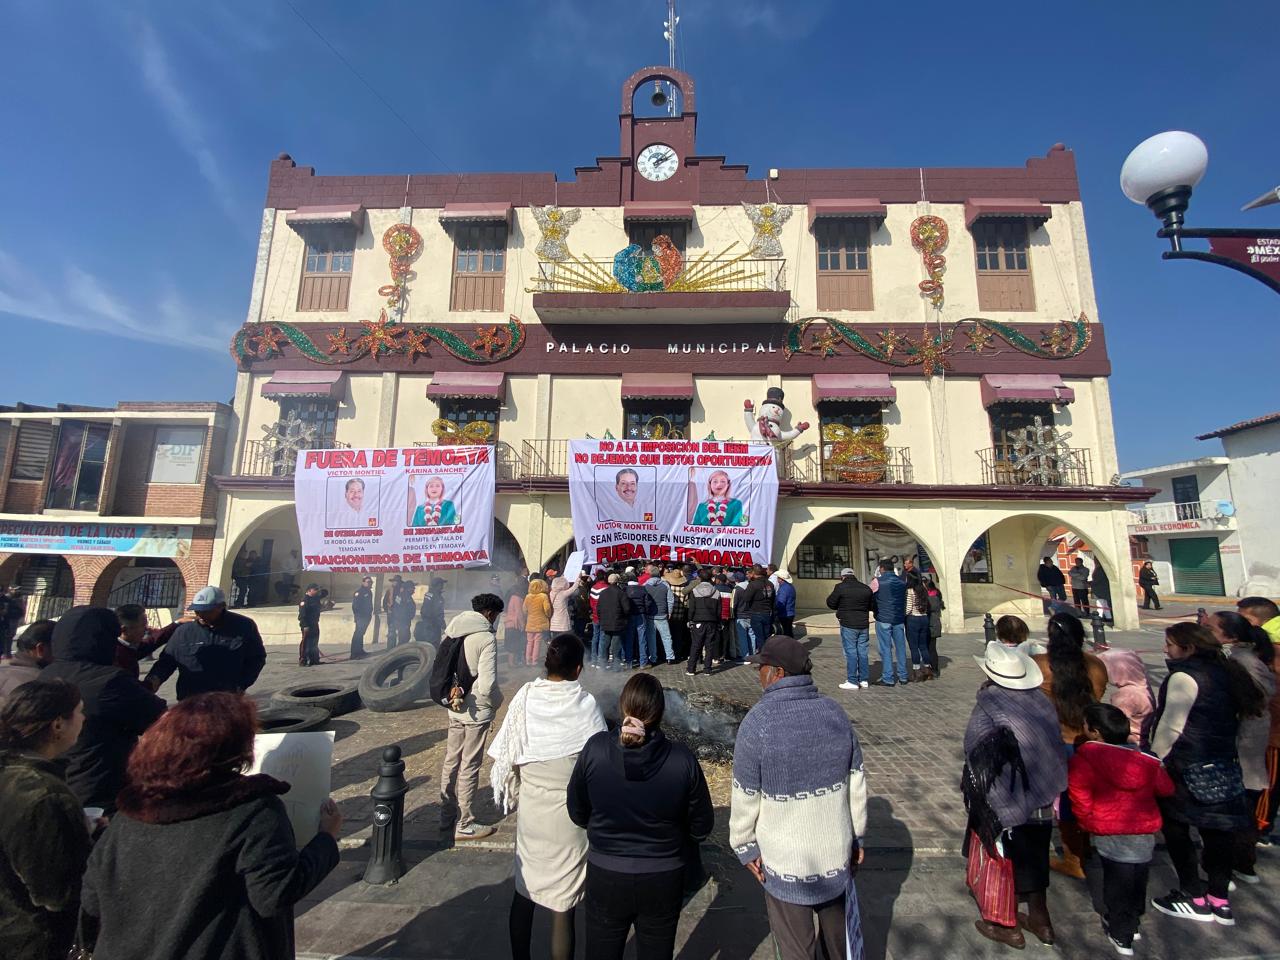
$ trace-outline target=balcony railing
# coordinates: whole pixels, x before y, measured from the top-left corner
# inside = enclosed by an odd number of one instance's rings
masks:
[[[668,282],[656,280],[660,284],[654,292],[778,292],[787,290],[786,262],[783,258],[760,259],[727,256],[707,257],[690,254],[685,258],[681,271]],[[577,257],[569,261],[539,261],[539,273],[534,279],[531,290],[536,293],[625,293],[629,291],[614,277],[614,260]]]
[[[522,473],[519,453],[512,445],[499,440],[494,443],[495,451],[496,479],[500,481],[509,481],[519,479]],[[437,446],[437,441],[414,441],[413,446],[418,447]]]
[[[1010,446],[1001,446],[977,451],[981,461],[984,484],[1001,486],[1089,487],[1093,485],[1091,478],[1090,451],[1086,449],[1069,448],[1060,456],[1041,455],[1021,456]]]
[[[292,477],[296,468],[297,448],[268,440],[246,440],[239,476],[258,477]],[[325,438],[314,440],[307,449],[349,449],[351,444]]]
[[[522,441],[521,463],[524,477],[530,479],[567,477],[568,473],[568,461],[569,439],[540,439]]]
[[[1235,516],[1234,504],[1230,501],[1201,501],[1174,503],[1156,503],[1130,507],[1130,525],[1169,523],[1183,521],[1216,520],[1224,520]]]
[[[810,449],[805,456],[797,456],[790,451],[786,452],[782,468],[782,477],[799,483],[912,484],[914,480],[909,447],[895,447],[885,446],[885,461],[866,459],[845,463],[824,462],[816,449]]]

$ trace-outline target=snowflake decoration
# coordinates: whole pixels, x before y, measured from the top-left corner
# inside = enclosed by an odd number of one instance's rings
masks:
[[[497,326],[491,327],[477,327],[477,337],[471,344],[473,349],[489,357],[507,347],[509,339],[505,331],[500,331]]]
[[[386,310],[382,309],[378,321],[361,321],[361,325],[365,328],[365,333],[354,341],[354,346],[357,351],[366,352],[375,356],[379,356],[389,353],[399,353],[402,349],[398,339],[405,331],[405,327],[391,324],[388,319]]]
[[[749,252],[757,256],[766,257],[780,257],[784,254],[780,239],[782,226],[789,220],[792,214],[792,207],[775,204],[771,202],[759,205],[744,202],[743,207],[754,228],[754,236],[749,247]]]
[[[349,355],[350,348],[352,344],[352,340],[346,335],[345,326],[343,326],[335,333],[326,334],[329,345],[328,353],[333,354]]]
[[[567,238],[570,227],[580,219],[581,214],[579,209],[562,209],[555,205],[531,206],[531,210],[541,232],[541,239],[535,250],[536,255],[542,260],[560,262],[570,259],[571,255],[567,245]]]
[[[283,345],[288,338],[277,328],[270,326],[265,326],[259,334],[253,338],[254,345],[252,349],[253,355],[259,359],[266,359],[276,355],[283,355]]]
[[[285,417],[273,424],[261,426],[264,433],[264,442],[271,453],[272,461],[277,464],[292,466],[296,461],[299,451],[312,449],[317,439],[318,425],[304,421],[298,415],[297,410],[290,410]]]
[[[965,349],[979,354],[989,347],[995,336],[992,332],[982,327],[975,326],[967,331],[968,342]]]
[[[406,332],[402,349],[411,361],[418,355],[430,357],[429,344],[431,340],[430,334],[425,331],[411,329]]]
[[[1050,486],[1059,484],[1064,473],[1081,467],[1075,452],[1066,444],[1073,434],[1069,432],[1059,432],[1054,426],[1045,426],[1041,417],[1035,416],[1031,426],[1012,432],[1010,436],[1011,464],[1024,483]]]

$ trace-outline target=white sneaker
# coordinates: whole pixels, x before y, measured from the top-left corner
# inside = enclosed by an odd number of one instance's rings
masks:
[[[856,683],[848,682],[847,681],[839,684],[839,689],[846,690],[855,690],[859,689],[859,685]]]
[[[869,682],[864,680],[859,683],[860,688],[865,689],[869,688]]]

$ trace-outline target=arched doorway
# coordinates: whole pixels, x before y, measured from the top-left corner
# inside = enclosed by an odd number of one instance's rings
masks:
[[[75,581],[72,568],[62,555],[30,554],[13,579],[22,589],[26,611],[24,622],[28,623],[42,619],[54,619],[59,617],[74,605]]]
[[[155,618],[164,610],[171,617],[180,615],[186,598],[187,586],[182,571],[171,558],[122,558],[103,571],[98,584],[106,590],[105,604],[113,608],[126,604],[140,604]]]

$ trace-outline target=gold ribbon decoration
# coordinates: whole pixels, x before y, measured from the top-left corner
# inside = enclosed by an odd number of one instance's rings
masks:
[[[431,430],[439,444],[481,444],[488,443],[494,434],[492,425],[484,421],[472,421],[460,429],[456,422],[443,418],[438,418],[431,424]]]
[[[841,423],[828,423],[822,427],[822,436],[824,441],[833,445],[831,453],[826,459],[827,464],[835,466],[837,477],[841,482],[870,483],[882,481],[887,471],[888,452],[885,446],[888,431],[883,425],[871,424],[856,430]]]

